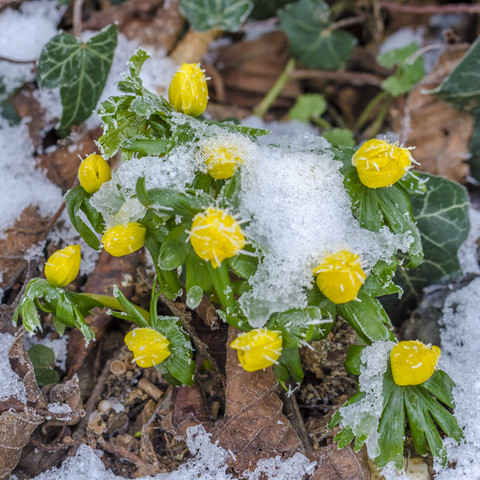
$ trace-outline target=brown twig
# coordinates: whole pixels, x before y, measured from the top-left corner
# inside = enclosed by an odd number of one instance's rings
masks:
[[[82,30],[82,12],[83,0],[74,0],[73,9],[73,34],[76,38],[77,37],[81,34]]]
[[[392,12],[397,12],[411,14],[427,15],[460,13],[475,14],[480,14],[480,5],[476,4],[456,4],[434,5],[416,5],[400,4],[396,2],[382,0],[380,3],[381,7]]]
[[[357,86],[361,86],[368,85],[380,87],[384,79],[376,75],[370,73],[320,70],[295,69],[290,75],[291,78],[296,79],[320,79],[329,80],[340,83],[348,83]]]
[[[362,23],[366,20],[366,16],[364,15],[358,15],[358,16],[346,18],[330,24],[328,28],[324,30],[326,31],[325,32],[329,33],[337,29],[344,28],[353,25],[357,24]]]
[[[3,61],[16,64],[32,64],[36,63],[36,60],[35,59],[31,60],[24,60],[9,58],[11,57],[0,56],[0,61]]]

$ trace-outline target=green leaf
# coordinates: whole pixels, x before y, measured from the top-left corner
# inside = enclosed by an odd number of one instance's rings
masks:
[[[188,291],[195,286],[199,287],[204,291],[208,293],[213,293],[213,285],[207,265],[207,262],[200,258],[192,249],[187,256],[186,265],[186,287]]]
[[[469,200],[468,195],[464,187],[454,182],[428,174],[420,174],[421,178],[428,179],[426,195],[411,198],[413,212],[421,235],[425,254],[424,261],[419,267],[409,270],[398,268],[394,282],[402,287],[404,294],[400,300],[387,298],[381,300],[391,314],[392,318],[413,307],[422,293],[423,288],[433,284],[448,280],[461,272],[457,254],[458,250],[467,237],[470,228],[469,219]]]
[[[281,27],[288,37],[293,56],[301,63],[308,68],[317,69],[339,69],[345,66],[356,43],[356,39],[350,33],[339,30],[330,30],[330,16],[328,5],[322,0],[301,0],[295,3],[289,4],[278,12]]]
[[[118,300],[122,307],[125,312],[130,315],[135,323],[140,327],[144,328],[149,326],[147,321],[139,311],[134,304],[130,302],[115,284],[113,287],[113,293],[114,297]]]
[[[361,355],[365,347],[361,345],[351,345],[347,353],[347,356],[344,365],[348,373],[359,376],[361,372],[360,368],[362,363],[361,360]]]
[[[250,14],[250,17],[256,20],[265,20],[275,16],[278,9],[289,3],[291,3],[296,0],[253,0],[254,6]]]
[[[190,242],[187,242],[188,234],[186,231],[186,225],[183,223],[172,229],[168,235],[160,248],[158,263],[159,267],[163,270],[172,270],[177,268],[184,263],[191,246]]]
[[[63,109],[59,129],[63,134],[68,134],[71,126],[79,124],[88,118],[96,106],[105,85],[113,59],[113,55],[117,44],[117,26],[113,24],[104,29],[85,43],[78,40],[71,34],[63,32],[53,37],[43,48],[37,66],[37,81],[40,88],[45,89],[60,87],[60,92]]]
[[[233,133],[239,133],[253,138],[254,139],[269,134],[270,132],[269,130],[246,126],[238,124],[238,120],[235,119],[229,120],[220,121],[208,120],[204,122],[208,125],[216,125],[229,131]]]
[[[258,265],[258,258],[255,256],[242,254],[234,256],[228,259],[227,262],[232,271],[239,276],[247,280],[256,272]]]
[[[132,151],[146,155],[157,156],[163,155],[168,152],[167,142],[165,139],[159,138],[153,138],[151,139],[140,139],[129,141],[123,142],[123,147]]]
[[[200,304],[203,298],[203,291],[201,287],[194,285],[189,289],[187,293],[186,304],[188,308],[192,309],[196,309]]]
[[[46,385],[55,384],[59,382],[59,374],[54,369],[41,367],[39,368],[34,368],[34,372],[37,383],[41,387]]]
[[[252,0],[180,0],[180,9],[182,13],[188,20],[193,30],[201,32],[212,29],[220,29],[226,31],[233,32],[237,31],[246,19],[253,7]]]
[[[359,336],[368,344],[370,344],[375,341],[390,340],[394,340],[394,336],[391,330],[391,325],[389,317],[377,299],[373,298],[361,290],[359,291],[358,297],[360,301],[353,301],[346,303],[337,305],[337,311],[351,326]]]
[[[145,180],[142,176],[137,182],[136,191],[138,199],[144,206],[154,209],[160,213],[170,215],[180,215],[189,218],[193,217],[199,212],[203,210],[210,204],[215,203],[206,195],[200,195],[200,193],[193,195],[186,194],[173,189],[161,188],[155,188],[148,191],[145,186]]]
[[[288,115],[290,119],[295,119],[305,123],[307,123],[313,120],[319,119],[327,109],[327,104],[322,94],[308,93],[298,96],[294,106],[289,110]]]
[[[352,131],[347,129],[333,128],[333,129],[321,132],[326,140],[330,143],[335,146],[339,146],[354,147],[356,144]]]
[[[41,344],[37,344],[28,349],[28,355],[34,367],[50,367],[54,365],[55,359],[55,355],[52,349]]]
[[[388,68],[392,68],[396,65],[397,67],[394,75],[387,78],[382,84],[382,88],[394,97],[407,93],[422,79],[425,74],[423,59],[423,55],[415,55],[419,47],[417,43],[414,42],[402,48],[392,50],[378,57],[377,60],[379,64]]]
[[[480,114],[480,91],[478,79],[480,70],[480,36],[472,45],[455,68],[434,91],[427,92],[435,95],[443,100],[452,103],[455,108],[462,111],[476,115]]]
[[[470,166],[470,173],[472,177],[478,181],[480,181],[480,115],[478,115],[473,119],[475,120],[473,133],[472,134],[469,147],[471,155],[471,157],[468,162]]]
[[[170,342],[169,348],[171,352],[170,356],[160,364],[156,365],[156,369],[162,373],[168,373],[177,380],[180,384],[191,385],[194,383],[195,368],[195,363],[193,360],[193,352],[189,337],[181,326],[180,321],[174,317],[157,317],[154,328],[164,335]]]

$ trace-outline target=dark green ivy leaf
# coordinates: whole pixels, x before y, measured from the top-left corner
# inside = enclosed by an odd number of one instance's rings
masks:
[[[85,43],[82,42],[69,33],[63,32],[56,35],[44,46],[38,62],[37,71],[37,81],[40,88],[45,89],[60,87],[60,91],[63,109],[59,129],[62,135],[68,134],[71,126],[79,124],[88,118],[96,106],[105,85],[113,60],[113,56],[117,43],[117,26],[113,24],[104,29]]]
[[[301,0],[295,3],[288,4],[278,12],[281,27],[288,36],[293,55],[299,62],[308,68],[338,69],[344,67],[350,57],[352,50],[356,43],[356,39],[350,33],[340,30],[329,30],[330,24],[330,14],[328,5],[322,0]]]

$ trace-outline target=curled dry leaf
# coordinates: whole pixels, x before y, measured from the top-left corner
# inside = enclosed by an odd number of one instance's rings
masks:
[[[464,45],[450,45],[440,57],[433,71],[423,79],[421,83],[415,87],[408,96],[402,113],[393,114],[393,125],[394,131],[400,134],[400,140],[408,146],[416,146],[412,156],[420,163],[417,169],[442,176],[455,181],[464,181],[469,171],[469,167],[465,162],[470,156],[469,142],[473,131],[473,120],[470,115],[458,112],[449,104],[424,92],[435,89],[441,82],[456,66],[468,47]]]
[[[239,364],[236,352],[227,346],[227,369],[225,417],[212,429],[213,441],[217,441],[221,447],[232,452],[230,464],[238,472],[242,472],[257,464],[260,459],[273,457],[278,455],[288,457],[299,451],[303,452],[301,440],[282,411],[283,405],[278,393],[279,385],[271,368],[250,373],[243,370]],[[237,335],[238,331],[230,326],[228,345]]]
[[[74,377],[66,382],[41,391],[35,379],[34,369],[22,342],[24,333],[23,329],[19,329],[16,334],[14,342],[9,352],[10,362],[12,368],[20,378],[26,389],[26,404],[12,398],[0,402],[0,472],[0,480],[6,479],[18,463],[23,449],[29,441],[37,426],[47,421],[51,425],[70,425],[77,422],[84,413],[81,408],[80,393],[78,386],[78,379]],[[55,403],[58,408],[52,408],[51,403]]]

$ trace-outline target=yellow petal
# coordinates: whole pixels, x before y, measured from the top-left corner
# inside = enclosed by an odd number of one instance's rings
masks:
[[[206,80],[204,73],[200,68],[200,64],[188,64],[184,63],[173,77],[169,87],[169,100],[176,111],[195,117],[203,113],[207,105],[208,97],[208,92]]]
[[[77,276],[79,272],[81,260],[81,249],[80,245],[71,245],[52,254],[47,261],[44,268],[45,275],[50,285],[57,287],[64,287],[73,281]]]
[[[205,260],[210,261],[213,267],[217,268],[224,259],[233,257],[238,254],[245,245],[245,237],[238,222],[231,216],[224,211],[210,206],[206,211],[198,214],[194,218],[192,224],[190,240],[194,250],[199,257]]]
[[[436,346],[428,347],[419,341],[403,341],[394,346],[390,354],[390,358],[393,378],[396,384],[401,386],[421,384],[430,378],[434,372],[441,353],[440,348]]]
[[[231,348],[237,350],[239,360],[242,366],[246,371],[251,372],[263,369],[277,363],[282,351],[283,340],[280,332],[264,329],[255,329],[249,332],[244,333],[238,336],[230,345]]]
[[[136,328],[125,335],[125,342],[130,351],[132,351],[137,365],[143,368],[147,368],[158,364],[164,361],[171,353],[168,348],[170,343],[168,339],[159,332],[151,328]]]
[[[103,183],[108,182],[111,178],[111,168],[101,155],[92,154],[83,160],[78,171],[78,176],[80,184],[84,189],[88,193],[92,194],[98,191]]]
[[[226,138],[213,138],[202,147],[202,155],[207,167],[208,172],[214,179],[227,179],[233,176],[237,167],[243,163],[239,149],[239,148],[232,143],[232,139]]]
[[[392,185],[403,177],[408,170],[412,167],[413,159],[409,149],[400,147],[378,139],[373,139],[364,143],[360,149],[356,151],[352,158],[352,162],[356,167],[361,182],[369,188],[380,188]]]
[[[106,230],[101,240],[104,246],[104,249],[113,256],[123,256],[131,253],[139,249],[144,245],[146,232],[146,228],[139,223],[133,222],[126,225],[120,224]]]
[[[342,250],[333,254],[327,255],[315,269],[313,273],[317,275],[316,282],[319,289],[328,299],[334,303],[339,304],[346,303],[355,299],[366,277],[365,273],[361,266],[360,257],[347,250]]]

